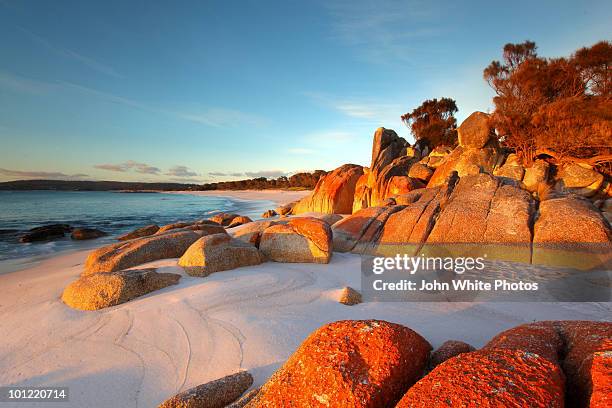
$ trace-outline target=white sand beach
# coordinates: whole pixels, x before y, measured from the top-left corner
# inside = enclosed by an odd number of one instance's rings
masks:
[[[147,265],[158,267],[160,271],[180,273],[182,277],[179,284],[117,306],[100,311],[86,312],[70,309],[60,299],[63,288],[81,273],[87,252],[83,251],[50,259],[30,269],[0,276],[0,385],[37,386],[69,386],[70,403],[52,403],[53,407],[153,407],[177,392],[243,369],[249,370],[255,378],[255,386],[261,385],[311,331],[327,322],[343,319],[382,319],[403,324],[419,332],[436,347],[448,339],[460,339],[479,347],[500,331],[525,322],[544,319],[609,320],[611,304],[533,303],[520,304],[428,303],[365,303],[354,306],[345,306],[337,302],[338,290],[347,285],[360,288],[359,256],[335,253],[329,265],[267,263],[214,274],[205,278],[188,277],[176,264],[176,259],[159,261]]]

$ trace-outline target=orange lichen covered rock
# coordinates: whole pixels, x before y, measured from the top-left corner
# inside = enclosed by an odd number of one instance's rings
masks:
[[[460,354],[475,351],[474,347],[464,342],[455,340],[448,340],[432,353],[430,361],[430,367],[433,368],[453,357],[454,357]]]
[[[521,325],[505,331],[498,334],[485,345],[484,349],[492,349],[499,348],[528,351],[539,355],[547,359],[552,362],[557,363],[563,346],[563,340],[554,326],[551,322],[538,322],[536,323]]]
[[[295,204],[292,210],[292,214],[301,214],[309,212],[350,214],[352,211],[356,185],[358,180],[363,174],[363,167],[358,165],[350,164],[345,164],[326,175],[320,179],[311,195],[302,199]]]
[[[397,406],[398,408],[417,407],[431,408],[436,407],[514,407],[518,408],[539,407],[562,408],[564,404],[564,377],[559,366],[536,354],[520,350],[494,349],[461,354],[441,364],[425,377],[418,382],[406,393]]]
[[[610,379],[612,379],[612,371],[610,371],[612,355],[612,322],[573,321],[553,322],[556,326],[564,340],[565,347],[562,366],[567,378],[568,406],[588,406],[590,400],[595,399],[601,401],[606,389],[610,389]],[[606,398],[610,400],[612,395],[608,394]],[[608,407],[611,405],[598,405]]]
[[[282,367],[273,375],[247,407],[365,407],[378,408],[393,407],[403,394],[420,376],[425,366],[431,347],[427,341],[418,334],[407,327],[383,321],[366,320],[364,321],[340,321],[328,324],[320,328],[310,335]]]
[[[485,347],[485,349],[508,349],[521,350],[537,354],[551,361],[561,365],[566,376],[567,385],[566,389],[568,406],[573,407],[589,406],[589,400],[602,401],[606,398],[610,399],[609,382],[612,377],[612,371],[610,371],[612,355],[612,323],[608,322],[576,321],[544,321],[519,326],[503,332],[494,337]]]

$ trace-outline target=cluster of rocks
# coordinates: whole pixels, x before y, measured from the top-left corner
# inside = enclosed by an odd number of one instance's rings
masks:
[[[432,353],[432,348],[428,341],[410,328],[380,320],[352,320],[329,323],[313,332],[267,382],[238,399],[251,385],[253,380],[248,373],[242,372],[185,391],[163,403],[159,408],[196,407],[220,408],[225,407],[361,407],[365,408],[463,406],[511,407],[609,407],[611,402],[612,366],[612,323],[585,321],[545,321],[522,325],[500,333],[479,350],[461,341],[449,340]]]
[[[72,240],[86,240],[99,238],[107,235],[106,233],[100,230],[92,228],[74,228],[67,224],[50,224],[30,229],[24,234],[19,237],[19,242],[26,243],[48,241],[60,238],[64,238],[69,233]]]
[[[352,214],[333,226],[334,251],[366,254],[383,254],[397,250],[399,244],[409,254],[430,253],[443,245],[446,252],[450,244],[470,244],[494,259],[560,266],[586,266],[579,256],[563,256],[566,251],[610,255],[612,208],[612,185],[609,179],[584,163],[566,162],[556,165],[538,157],[530,167],[522,167],[516,155],[507,153],[499,145],[486,113],[476,112],[468,117],[458,129],[459,145],[454,149],[439,147],[430,152],[414,148],[392,130],[380,128],[375,132],[371,166],[344,165],[329,173],[320,180],[312,194],[294,205],[291,214],[319,212]]]
[[[249,218],[235,214],[221,213],[207,219],[193,223],[179,222],[162,226],[152,225],[140,228],[117,238],[119,242],[101,247],[92,251],[87,258],[80,278],[68,286],[63,292],[62,299],[68,305],[79,310],[92,310],[113,306],[177,283],[181,275],[169,273],[160,273],[151,268],[138,269],[140,265],[163,259],[179,258],[177,263],[190,276],[205,277],[212,273],[234,269],[240,267],[256,265],[266,261],[312,263],[329,263],[333,249],[331,227],[324,219],[329,217],[323,214],[322,219],[314,217],[294,217],[276,220],[254,222]]]

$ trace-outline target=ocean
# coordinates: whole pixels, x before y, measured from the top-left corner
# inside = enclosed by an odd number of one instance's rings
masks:
[[[117,242],[115,238],[119,235],[145,225],[152,224],[163,225],[178,221],[193,221],[206,218],[219,212],[232,212],[258,219],[264,210],[275,207],[272,201],[249,201],[223,197],[200,196],[185,194],[58,191],[0,191],[0,274],[22,268],[63,251],[86,249],[106,243]],[[86,227],[99,229],[109,234],[105,237],[87,241],[72,241],[68,235],[64,238],[46,242],[22,244],[18,242],[19,236],[28,229],[54,223],[68,224],[74,227]]]

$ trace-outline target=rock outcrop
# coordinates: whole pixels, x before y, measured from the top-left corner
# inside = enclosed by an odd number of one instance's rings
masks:
[[[415,157],[411,157],[406,155],[409,144],[392,130],[383,128],[379,128],[375,131],[372,152],[372,158],[370,168],[358,182],[353,202],[353,213],[363,208],[373,206],[378,206],[386,197],[388,184],[391,178],[395,176],[407,176],[411,166],[419,160]]]
[[[113,272],[126,269],[149,262],[161,259],[181,257],[188,248],[203,235],[203,231],[180,230],[182,231],[170,231],[164,234],[145,237],[102,247],[91,252],[85,263],[85,269],[82,275],[88,275],[101,272]]]
[[[98,229],[92,228],[77,228],[71,231],[71,239],[76,240],[85,240],[96,239],[107,235],[105,232]]]
[[[393,407],[403,394],[419,377],[424,370],[431,347],[428,342],[415,332],[404,326],[383,321],[367,320],[365,321],[340,321],[328,324],[320,328],[310,335],[280,369],[262,386],[260,391],[246,407],[274,407],[297,406],[302,407],[333,406],[341,402],[342,406],[358,407]]]
[[[609,225],[600,212],[587,200],[572,196],[552,199],[540,202],[539,214],[534,226],[532,263],[558,266],[572,266],[579,269],[589,269],[610,261],[611,234]]]
[[[273,225],[265,229],[261,237],[259,247],[262,253],[266,258],[277,262],[302,263],[328,263],[332,255],[332,232],[330,226],[325,222],[316,218],[306,217],[300,218],[291,218],[285,223]]]
[[[302,199],[295,204],[292,209],[292,214],[299,214],[311,212],[349,214],[352,210],[356,184],[358,180],[363,174],[363,167],[351,164],[346,164],[329,173],[320,179],[311,195]]]
[[[262,214],[262,218],[270,218],[274,217],[278,215],[276,211],[271,209],[266,211]]]
[[[81,310],[96,310],[121,304],[143,295],[178,283],[181,275],[169,273],[159,273],[154,269],[139,269],[127,270],[109,273],[98,273],[82,277],[67,286],[62,295],[63,302],[70,307]]]
[[[19,241],[22,243],[29,243],[34,242],[45,241],[64,237],[66,233],[70,233],[72,229],[69,225],[65,224],[51,224],[43,226],[30,229],[29,231],[20,237]]]
[[[564,404],[564,376],[559,366],[536,354],[527,351],[495,349],[460,354],[439,365],[431,372],[412,387],[408,391],[397,405],[398,408],[412,408],[421,407],[426,408],[446,406],[458,407],[471,406],[496,407],[539,407],[562,408]]]
[[[460,177],[484,173],[493,174],[494,169],[503,159],[503,155],[496,147],[474,148],[468,148],[459,146],[452,151],[452,153],[445,157],[435,170],[426,187],[435,187],[444,184],[451,173],[456,171]]]
[[[292,212],[293,208],[297,203],[299,201],[295,201],[280,206],[274,209],[274,213],[275,212],[279,215],[283,216],[284,215],[288,215]]]
[[[189,247],[179,260],[178,263],[189,275],[203,277],[215,272],[229,270],[244,266],[257,265],[262,262],[262,257],[258,249],[254,246],[241,240],[230,237],[227,233],[222,233],[205,236],[199,239]]]
[[[132,239],[139,238],[152,235],[159,231],[160,227],[157,225],[147,225],[149,226],[142,227],[125,234],[118,237],[117,240],[122,241],[130,240]]]
[[[180,393],[174,396],[161,404],[158,408],[224,408],[238,399],[253,383],[253,378],[249,372],[242,371],[237,373],[200,385]]]

